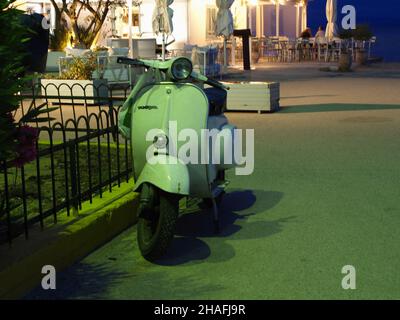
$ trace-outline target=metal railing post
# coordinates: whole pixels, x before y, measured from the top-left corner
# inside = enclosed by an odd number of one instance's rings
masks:
[[[71,187],[71,195],[70,199],[72,203],[72,212],[74,216],[78,216],[78,189],[77,180],[78,182],[77,175],[77,167],[76,148],[77,146],[75,141],[71,140],[69,140],[69,149],[70,165]]]

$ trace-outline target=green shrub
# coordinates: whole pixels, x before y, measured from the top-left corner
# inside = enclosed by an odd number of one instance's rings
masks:
[[[1,82],[0,94],[0,161],[9,158],[15,151],[17,143],[17,138],[15,134],[16,126],[12,114],[19,107],[19,98],[16,94],[20,91],[24,84],[24,80],[19,76],[24,73],[23,64],[24,55],[23,46],[23,42],[27,35],[20,22],[23,12],[17,9],[11,7],[15,1],[0,0],[0,84]]]
[[[351,39],[353,36],[353,30],[351,29],[341,29],[339,32],[339,38],[344,40]]]
[[[373,36],[373,34],[369,26],[369,25],[366,24],[356,25],[356,29],[350,29],[346,30],[344,29],[340,30],[339,34],[339,38],[346,40],[349,39],[354,38],[354,40],[362,41],[366,41],[371,39]]]
[[[74,57],[72,61],[66,63],[66,65],[62,67],[61,75],[57,77],[58,79],[69,80],[91,80],[93,72],[97,69],[97,57],[93,54],[89,54],[91,55],[80,57]]]
[[[37,138],[37,130],[26,125],[27,123],[45,121],[49,118],[40,118],[40,116],[54,108],[44,110],[45,105],[35,107],[31,106],[20,120],[16,121],[13,116],[15,112],[19,107],[21,97],[18,93],[23,91],[25,84],[29,82],[29,78],[24,76],[24,70],[23,61],[26,55],[24,48],[24,43],[28,41],[29,33],[22,24],[22,18],[23,12],[15,7],[16,0],[0,0],[0,81],[1,85],[0,90],[0,161],[4,161],[13,160],[16,166],[21,166],[30,161],[35,157],[35,145]]]
[[[364,24],[360,25],[357,25],[356,29],[354,30],[353,31],[353,36],[355,40],[362,41],[366,41],[370,40],[373,36],[373,34],[369,26],[370,25]]]

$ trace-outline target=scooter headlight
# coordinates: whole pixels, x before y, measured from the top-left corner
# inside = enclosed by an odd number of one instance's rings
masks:
[[[178,80],[184,80],[188,78],[191,74],[193,70],[193,66],[191,61],[188,59],[184,57],[180,57],[180,58],[175,59],[172,64],[169,71],[171,76],[175,79]]]

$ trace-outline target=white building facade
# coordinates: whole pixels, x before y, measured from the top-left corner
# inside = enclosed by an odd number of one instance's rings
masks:
[[[257,37],[270,36],[285,36],[296,39],[307,26],[307,0],[235,0],[231,9],[234,19],[234,29],[251,29],[252,35]],[[217,8],[214,0],[175,0],[171,7],[174,11],[173,21],[174,25],[173,39],[175,39],[174,48],[179,48],[187,43],[201,45],[205,45],[217,40],[214,34],[214,24],[217,13]],[[133,35],[146,38],[154,37],[152,29],[152,17],[155,4],[155,0],[144,0],[140,6],[133,9]],[[129,34],[127,5],[126,7],[117,7],[112,10],[105,24],[99,41],[104,43],[102,39],[114,36],[125,37]],[[48,15],[54,26],[54,12],[50,0],[19,0],[20,7],[29,12],[35,12]]]

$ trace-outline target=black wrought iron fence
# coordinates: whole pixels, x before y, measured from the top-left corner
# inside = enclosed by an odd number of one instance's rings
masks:
[[[64,211],[68,215],[82,208],[83,201],[94,202],[96,197],[101,198],[106,190],[111,192],[125,181],[129,181],[133,166],[131,158],[130,145],[119,132],[117,124],[118,112],[126,97],[129,90],[107,88],[109,94],[100,96],[95,94],[76,96],[70,86],[70,94],[58,95],[48,95],[45,87],[38,85],[32,93],[25,93],[19,110],[14,117],[22,117],[28,110],[45,104],[47,108],[58,106],[57,110],[48,114],[53,118],[44,124],[37,124],[39,139],[36,145],[36,160],[17,168],[12,160],[0,164],[0,242],[11,242],[16,237],[24,233],[27,239],[32,226],[39,225],[42,229],[49,223],[57,223],[60,212]]]
[[[130,85],[109,86],[106,82],[93,83],[89,82],[85,84],[85,80],[83,83],[70,81],[70,83],[62,82],[64,80],[44,80],[44,83],[38,83],[34,85],[25,92],[21,94],[23,98],[20,110],[21,115],[25,114],[30,108],[35,108],[44,103],[48,106],[60,106],[59,110],[51,115],[57,118],[62,124],[69,119],[77,120],[81,114],[87,117],[93,113],[98,113],[102,110],[107,109],[111,109],[117,106],[121,106],[128,96],[131,89]]]

